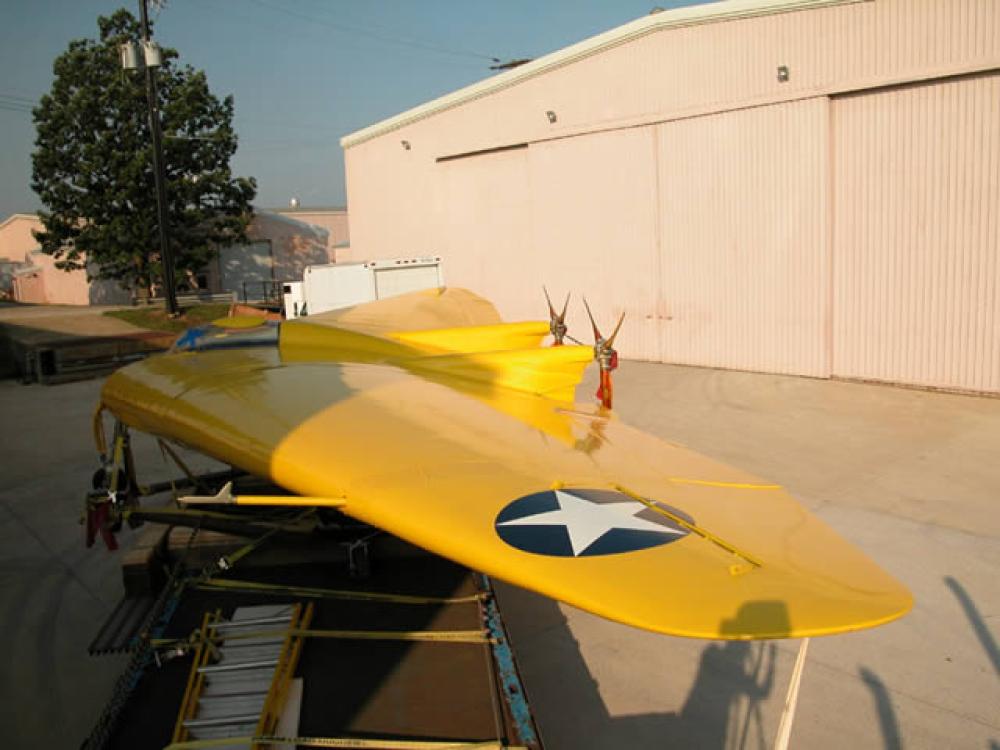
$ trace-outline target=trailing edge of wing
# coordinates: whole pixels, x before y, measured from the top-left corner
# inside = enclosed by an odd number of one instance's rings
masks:
[[[455,378],[542,395],[562,401],[572,401],[575,387],[594,356],[590,347],[570,346],[539,348],[539,344],[548,331],[547,323],[531,322],[449,329],[395,332],[385,336],[362,333],[328,323],[316,324],[307,319],[285,323],[280,327],[279,346],[282,360],[287,363],[328,362],[332,359],[371,364],[391,364],[435,379]]]

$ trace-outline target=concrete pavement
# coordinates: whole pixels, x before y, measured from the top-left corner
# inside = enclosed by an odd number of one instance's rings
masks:
[[[37,331],[38,335],[51,334],[67,334],[75,336],[104,336],[131,335],[145,331],[115,317],[104,316],[106,311],[123,309],[119,306],[36,305],[5,304],[0,306],[0,325],[8,326]]]
[[[0,454],[4,481],[0,490],[0,649],[4,650],[0,675],[0,726],[4,727],[4,746],[14,748],[77,748],[89,732],[126,661],[117,656],[88,657],[86,648],[123,593],[120,568],[121,554],[136,537],[128,532],[121,534],[122,552],[108,553],[101,544],[86,550],[83,527],[78,523],[97,458],[89,427],[101,381],[87,381],[54,386],[22,385],[10,379],[0,381],[0,410],[5,428],[0,433]],[[145,481],[157,481],[177,474],[166,466],[153,439],[136,434],[133,444]],[[185,453],[199,471],[218,467],[205,459]]]
[[[1000,400],[873,385],[628,362],[616,374],[616,409],[625,422],[785,485],[803,503],[910,587],[917,601],[913,612],[893,624],[853,634],[812,639],[790,746],[800,748],[971,748],[1000,749],[1000,494]],[[727,643],[663,637],[622,626],[512,587],[503,587],[501,601],[529,695],[549,748],[766,748],[773,744],[799,642]],[[588,397],[596,386],[592,377],[577,393]]]
[[[616,379],[617,410],[626,422],[786,485],[805,504],[909,586],[918,601],[911,615],[879,629],[812,641],[791,745],[798,748],[1000,748],[1000,584],[1000,460],[1000,400],[878,386],[624,362]],[[84,549],[77,517],[95,460],[88,423],[101,384],[94,381],[47,387],[0,382],[0,410],[6,427],[0,439],[6,481],[0,491],[0,610],[7,666],[0,676],[0,719],[14,736],[13,747],[77,747],[107,697],[122,662],[112,657],[88,658],[85,648],[121,592],[117,554]],[[501,586],[501,601],[531,701],[549,750],[600,748],[764,748],[772,745],[798,643],[792,642],[724,644],[664,637],[621,626],[509,586]],[[152,440],[135,437],[143,478],[156,479],[169,474]],[[592,377],[578,392],[588,400],[596,387]]]

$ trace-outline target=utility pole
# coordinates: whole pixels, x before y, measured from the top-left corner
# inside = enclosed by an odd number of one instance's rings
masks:
[[[168,232],[168,214],[165,170],[162,149],[161,125],[155,76],[156,65],[150,65],[147,58],[145,70],[149,118],[153,152],[153,164],[157,201],[160,254],[168,313],[172,317],[180,314],[176,294],[173,255],[169,245]],[[142,36],[144,53],[148,58],[150,47],[150,29],[148,15],[148,0],[139,0],[141,14]]]

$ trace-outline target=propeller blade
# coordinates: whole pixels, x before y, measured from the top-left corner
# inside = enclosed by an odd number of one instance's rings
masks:
[[[545,285],[543,285],[543,292],[545,296],[548,306],[550,318],[554,319],[557,317],[555,310],[553,306]]]
[[[595,339],[595,343],[603,338],[597,325],[588,303],[584,296],[583,300],[588,316],[592,325],[594,335]]]
[[[612,334],[606,343],[607,348],[611,348],[622,326],[625,316],[625,311],[622,312]]]

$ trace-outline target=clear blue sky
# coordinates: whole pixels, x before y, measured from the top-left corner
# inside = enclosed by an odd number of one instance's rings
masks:
[[[155,16],[154,37],[163,45],[178,49],[182,61],[205,71],[216,96],[234,95],[240,146],[232,165],[236,174],[258,179],[257,206],[284,206],[296,195],[304,206],[344,205],[343,155],[338,140],[346,134],[448,92],[490,76],[490,59],[535,58],[647,14],[652,8],[694,4],[689,0],[544,0],[443,1],[433,0],[346,2],[335,0],[170,0]],[[35,136],[31,118],[18,103],[34,101],[50,88],[52,60],[75,38],[97,37],[96,18],[123,6],[138,16],[137,0],[127,3],[110,0],[1,0],[0,15],[0,68],[5,72],[0,86],[0,221],[15,212],[33,212],[40,207],[30,188],[30,157]]]

